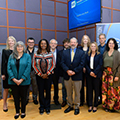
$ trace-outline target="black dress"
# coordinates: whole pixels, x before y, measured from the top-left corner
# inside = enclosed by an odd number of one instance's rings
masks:
[[[12,52],[12,50],[7,50],[3,49],[2,52],[2,56],[1,69],[1,75],[5,75],[6,79],[4,80],[3,81],[3,87],[4,89],[8,89],[9,88],[8,81],[7,67],[8,60],[10,55]]]

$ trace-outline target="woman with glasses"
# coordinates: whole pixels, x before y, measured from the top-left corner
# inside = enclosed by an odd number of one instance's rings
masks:
[[[15,107],[16,113],[14,117],[16,120],[19,117],[20,113],[20,102],[21,104],[21,118],[24,118],[26,115],[25,110],[26,112],[26,103],[28,87],[29,87],[31,81],[30,77],[31,65],[31,58],[29,54],[25,53],[26,49],[26,48],[23,42],[21,41],[19,41],[15,44],[13,52],[10,56],[8,62],[7,70],[8,72],[9,77],[8,82],[12,90],[12,92],[14,100]]]

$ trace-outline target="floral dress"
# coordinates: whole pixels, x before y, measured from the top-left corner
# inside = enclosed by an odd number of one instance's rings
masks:
[[[117,87],[113,87],[113,75],[112,68],[108,67],[104,69],[102,79],[102,102],[103,108],[111,110],[120,110],[120,86]]]

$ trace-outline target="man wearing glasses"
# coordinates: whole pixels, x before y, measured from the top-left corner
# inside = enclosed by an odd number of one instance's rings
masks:
[[[35,73],[33,69],[33,67],[31,67],[31,74],[30,72],[31,79],[32,91],[33,103],[37,105],[38,104],[37,97],[37,90],[38,92],[37,86]],[[32,61],[34,54],[35,53],[37,52],[37,48],[35,46],[35,39],[31,37],[30,36],[27,40],[27,53],[30,54],[31,58]],[[25,104],[28,104],[29,100],[29,92],[30,88],[29,87],[27,99],[27,103]],[[31,64],[32,66],[32,63]]]
[[[53,97],[55,105],[60,105],[60,104],[58,100],[59,96],[58,95],[58,87],[59,75],[59,71],[60,73],[59,68],[59,51],[57,49],[57,44],[58,44],[57,40],[53,39],[51,39],[50,42],[49,46],[50,44],[50,49],[53,54],[55,59],[56,67],[54,69],[54,74],[52,75],[52,79],[54,87],[54,97]]]

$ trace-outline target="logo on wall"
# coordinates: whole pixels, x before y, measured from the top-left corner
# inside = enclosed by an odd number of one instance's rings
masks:
[[[71,2],[71,8],[77,7],[76,6],[76,1],[72,1],[74,2]]]
[[[106,43],[109,38],[113,38],[117,41],[118,45],[118,49],[119,48],[118,50],[120,51],[120,37],[119,33],[120,29],[120,23],[100,23],[96,24],[96,41],[98,45],[100,44],[99,41],[99,35],[102,33],[106,35]]]

